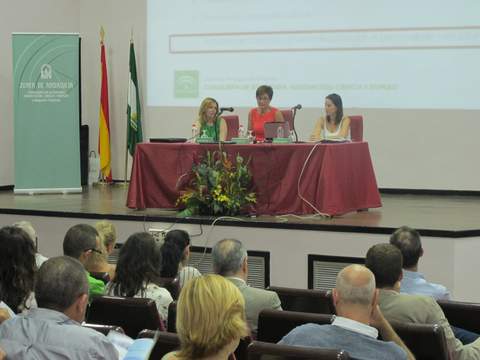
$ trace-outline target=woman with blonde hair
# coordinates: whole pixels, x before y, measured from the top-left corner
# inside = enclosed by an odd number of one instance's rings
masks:
[[[208,97],[202,101],[199,109],[198,116],[196,122],[196,126],[199,131],[199,136],[205,135],[207,137],[211,138],[215,141],[225,141],[227,136],[227,127],[226,123],[224,119],[218,116],[218,112],[219,108],[218,103],[215,99]]]
[[[172,352],[164,356],[163,360],[179,359],[184,360],[200,359],[209,360],[226,360],[236,349],[241,338],[248,335],[248,331],[245,316],[245,304],[243,296],[234,284],[220,275],[209,274],[204,276],[195,278],[189,281],[182,290],[177,305],[177,319],[176,323],[177,331],[182,346],[179,351]]]
[[[99,246],[101,253],[93,252],[87,261],[85,268],[91,273],[108,273],[108,279],[113,280],[115,273],[115,265],[108,263],[108,256],[113,252],[117,238],[116,230],[113,224],[106,220],[101,220],[94,225],[100,236],[101,242],[100,246]]]

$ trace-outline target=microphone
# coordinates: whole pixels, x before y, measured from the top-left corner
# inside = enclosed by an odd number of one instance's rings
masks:
[[[223,111],[232,112],[234,111],[234,108],[232,107],[221,107],[220,110],[220,112],[225,112]]]
[[[302,105],[300,104],[295,105],[297,106],[292,107],[292,110],[298,110],[302,109]]]

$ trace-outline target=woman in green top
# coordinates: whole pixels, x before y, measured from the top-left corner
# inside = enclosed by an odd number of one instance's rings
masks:
[[[206,137],[213,138],[214,141],[225,141],[227,134],[227,126],[225,120],[217,115],[218,113],[218,103],[214,98],[206,97],[202,102],[199,109],[198,118],[196,121],[196,126],[199,131],[198,137],[203,135],[204,133]]]

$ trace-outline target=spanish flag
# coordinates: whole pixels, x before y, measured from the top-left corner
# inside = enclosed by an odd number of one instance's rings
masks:
[[[98,150],[100,157],[100,166],[102,177],[108,183],[112,182],[111,162],[110,145],[109,107],[108,96],[108,81],[104,41],[104,31],[102,27],[101,32],[101,87],[100,104],[99,121],[99,135]]]

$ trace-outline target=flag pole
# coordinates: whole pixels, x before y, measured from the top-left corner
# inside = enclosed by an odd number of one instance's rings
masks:
[[[126,131],[125,152],[125,160],[124,175],[124,179],[123,186],[127,187],[127,182],[128,160],[128,156],[129,152],[128,145],[128,127],[130,126],[129,122],[130,120],[128,114],[128,110],[126,113],[126,117],[127,119],[125,131]],[[127,83],[127,104],[128,102],[128,98],[130,90],[130,55],[129,56],[129,69]],[[132,26],[131,31],[130,46],[133,42],[133,28]],[[129,55],[130,53],[130,48],[129,50]]]
[[[107,181],[106,181],[103,173],[100,167],[98,176],[97,181],[92,184],[94,186],[101,186],[108,185]],[[104,44],[105,35],[105,31],[103,25],[102,26],[101,24],[99,33],[100,37],[100,43],[102,47]],[[99,147],[98,156],[100,160],[100,149]],[[100,138],[100,133],[99,136]]]

